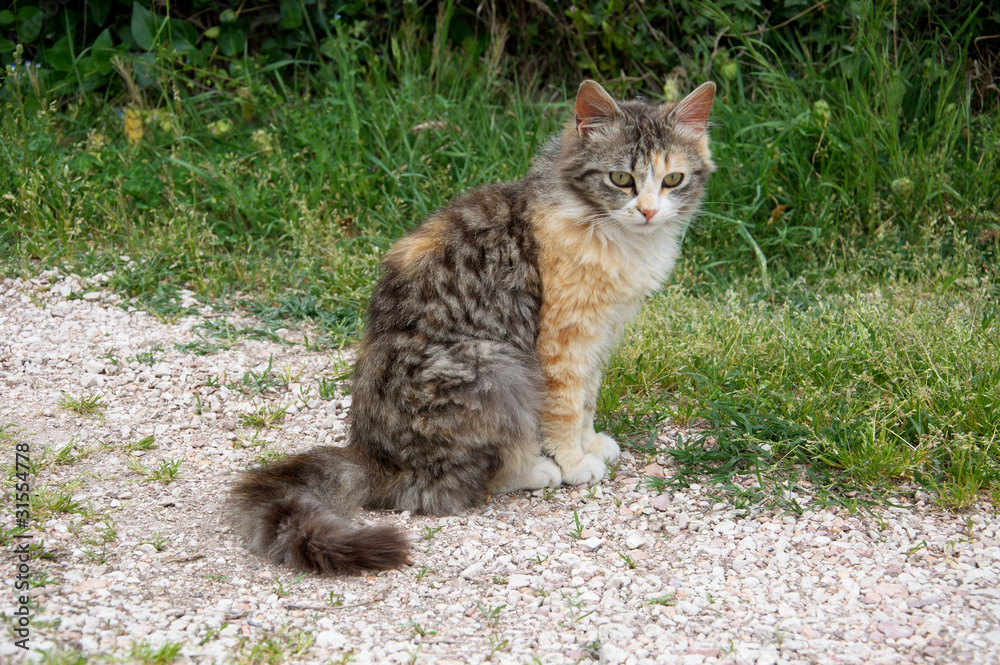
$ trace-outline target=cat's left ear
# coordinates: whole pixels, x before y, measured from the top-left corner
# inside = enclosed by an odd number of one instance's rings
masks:
[[[670,112],[668,119],[678,127],[695,136],[704,135],[707,129],[709,115],[715,98],[716,86],[714,82],[710,81],[701,85],[688,95]]]
[[[580,86],[576,101],[576,124],[579,134],[584,137],[593,130],[610,124],[622,113],[611,96],[597,82],[590,80],[585,80]]]

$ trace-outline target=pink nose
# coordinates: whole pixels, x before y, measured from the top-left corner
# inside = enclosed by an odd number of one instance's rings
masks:
[[[649,222],[652,218],[658,211],[657,209],[642,209],[641,212],[645,217],[646,221]]]

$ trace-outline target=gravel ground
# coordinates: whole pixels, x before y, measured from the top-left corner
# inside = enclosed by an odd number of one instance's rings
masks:
[[[200,307],[191,293],[181,295],[193,314],[166,322],[146,313],[121,309],[118,297],[99,288],[106,275],[88,279],[48,271],[31,280],[0,278],[0,426],[15,424],[38,469],[30,542],[45,548],[29,562],[33,591],[29,659],[40,659],[40,650],[74,651],[130,662],[173,662],[536,663],[1000,663],[1000,535],[996,511],[985,505],[960,516],[943,512],[918,492],[915,504],[883,509],[876,517],[823,507],[794,515],[765,509],[745,516],[701,486],[659,496],[644,485],[644,476],[671,474],[669,456],[644,457],[626,451],[615,475],[596,486],[500,496],[474,512],[442,518],[365,513],[361,519],[402,523],[414,539],[414,567],[358,578],[321,578],[274,567],[244,551],[225,521],[222,500],[237,471],[265,455],[343,441],[350,397],[318,393],[343,371],[349,356],[309,350],[301,330],[276,330],[287,341],[208,333],[255,326],[252,320]],[[288,407],[282,423],[257,431],[244,417],[265,405]],[[6,555],[1,565],[7,617],[15,613],[16,558]],[[100,415],[79,415],[59,403],[94,393],[105,402]],[[20,662],[27,656],[5,632],[0,662]],[[0,441],[5,469],[15,463],[12,426]],[[276,385],[255,396],[269,362]],[[14,505],[4,496],[4,531],[14,524]],[[668,428],[659,439],[667,449],[679,432]],[[156,470],[166,477],[179,460],[171,483],[151,477]],[[175,346],[200,343],[203,356]],[[155,449],[136,444],[152,435]],[[22,542],[7,538],[8,553]]]

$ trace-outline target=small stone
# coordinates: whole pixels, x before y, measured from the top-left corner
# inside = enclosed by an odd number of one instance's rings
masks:
[[[600,649],[600,663],[607,665],[620,665],[625,662],[628,656],[628,652],[621,648],[612,644],[603,644]]]
[[[728,520],[724,520],[714,527],[712,528],[716,533],[723,534],[731,532],[735,529],[736,525],[734,521]]]
[[[629,550],[633,550],[648,545],[646,538],[638,531],[632,531],[626,536],[625,543]]]
[[[664,470],[662,466],[656,463],[651,463],[642,469],[641,473],[650,476],[658,478],[665,478]]]
[[[894,622],[888,621],[882,621],[877,624],[878,629],[886,638],[893,639],[901,639],[910,637],[914,635],[914,629],[908,626],[902,626]]]
[[[81,377],[80,384],[83,388],[95,388],[103,386],[104,382],[104,378],[97,374],[86,373]]]
[[[104,363],[98,360],[89,360],[85,361],[83,366],[86,373],[93,374],[97,375],[103,373],[105,369]]]
[[[604,540],[600,538],[595,536],[584,540],[579,541],[582,547],[583,547],[589,551],[597,551],[601,546],[604,542]]]
[[[648,505],[658,511],[666,511],[670,505],[671,501],[669,497],[665,495],[656,495],[649,498]]]
[[[347,637],[338,631],[334,630],[326,630],[317,634],[315,643],[319,648],[336,649],[341,649],[347,644]]]
[[[469,566],[460,573],[460,577],[467,580],[473,580],[480,579],[485,573],[485,566],[480,562],[476,562]]]
[[[532,576],[520,574],[509,575],[507,582],[507,586],[512,589],[529,587],[533,586],[534,580]]]

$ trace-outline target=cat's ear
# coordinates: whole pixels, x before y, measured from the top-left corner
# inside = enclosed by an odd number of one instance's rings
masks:
[[[678,127],[695,136],[703,135],[707,129],[709,115],[715,98],[716,86],[714,82],[710,81],[701,85],[679,102],[669,114],[668,119]]]
[[[585,80],[580,86],[576,100],[576,126],[580,135],[585,136],[592,130],[609,125],[622,113],[611,96],[597,83],[591,80]]]

